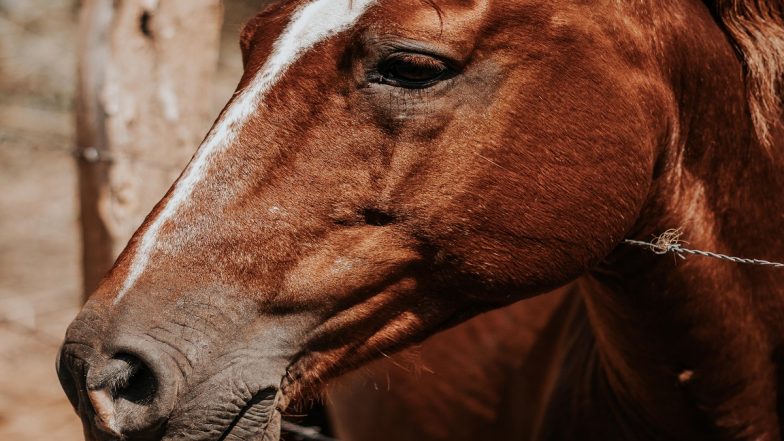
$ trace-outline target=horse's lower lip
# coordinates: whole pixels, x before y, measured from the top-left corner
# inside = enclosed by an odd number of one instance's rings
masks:
[[[279,391],[273,388],[267,388],[256,393],[239,411],[234,419],[224,431],[219,440],[227,439],[231,436],[245,441],[278,440],[280,431],[280,411],[277,407]]]

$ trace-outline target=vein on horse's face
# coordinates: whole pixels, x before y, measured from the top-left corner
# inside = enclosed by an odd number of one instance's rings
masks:
[[[299,8],[293,15],[286,28],[274,44],[272,53],[248,87],[242,91],[209,133],[158,213],[147,226],[135,249],[126,278],[114,301],[116,305],[134,285],[143,272],[156,246],[161,228],[190,197],[195,187],[207,174],[210,162],[216,155],[227,150],[269,91],[285,73],[288,68],[300,58],[302,54],[319,43],[353,26],[375,0],[314,0]]]

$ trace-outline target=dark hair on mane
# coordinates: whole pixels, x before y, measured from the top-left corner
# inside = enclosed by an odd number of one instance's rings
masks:
[[[780,0],[705,0],[734,44],[743,62],[746,76],[748,98],[752,118],[760,143],[769,148],[772,144],[772,130],[775,134],[775,127],[782,124],[784,95],[784,2]]]

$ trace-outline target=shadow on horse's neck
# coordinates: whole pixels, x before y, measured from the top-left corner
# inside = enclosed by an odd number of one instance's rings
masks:
[[[780,439],[784,404],[784,356],[784,274],[778,269],[762,268],[697,257],[682,260],[670,255],[663,256],[621,246],[594,272],[578,282],[594,338],[602,377],[621,413],[638,417],[650,427],[665,428],[665,438],[680,439]],[[691,248],[712,250],[736,256],[782,261],[784,257],[784,236],[781,232],[784,197],[784,128],[775,128],[773,145],[767,150],[756,141],[739,74],[730,74],[712,84],[698,83],[684,86],[679,102],[699,103],[689,108],[681,108],[675,137],[660,158],[655,182],[633,235],[645,240],[670,228],[683,228],[685,240]]]

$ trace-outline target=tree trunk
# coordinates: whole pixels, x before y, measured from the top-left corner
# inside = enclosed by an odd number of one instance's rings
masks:
[[[79,184],[82,230],[83,282],[85,297],[92,292],[133,233],[180,172],[209,128],[212,84],[216,70],[223,10],[220,0],[84,0],[80,20],[78,78],[76,105],[77,142],[79,153]]]

